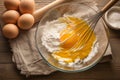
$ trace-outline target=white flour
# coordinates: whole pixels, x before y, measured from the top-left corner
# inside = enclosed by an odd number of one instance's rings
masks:
[[[57,20],[53,20],[55,21],[48,22],[44,25],[42,26],[44,27],[43,32],[41,39],[42,41],[42,45],[49,51],[47,52],[51,52],[51,53],[55,51],[60,50],[59,43],[60,45],[60,39],[59,41],[60,37],[60,31],[64,29],[66,26],[66,24],[65,23],[61,23]],[[83,65],[79,65],[87,62],[92,59],[90,58],[93,58],[93,55],[94,57],[98,50],[98,43],[96,43],[92,48],[91,52],[90,53],[87,58],[83,59],[85,60],[76,59],[75,62],[74,62],[67,64],[63,61],[67,59],[68,58],[61,58],[60,56],[54,55],[53,56],[57,58],[59,63],[62,65],[65,65],[71,67],[79,67]]]
[[[47,22],[45,26],[44,24],[44,28],[41,40],[42,40],[42,45],[46,47],[49,52],[52,52],[60,49],[58,45],[60,44],[60,40],[59,42],[60,36],[60,31],[64,29],[66,26],[66,24],[65,23],[61,23],[57,20],[49,22]]]

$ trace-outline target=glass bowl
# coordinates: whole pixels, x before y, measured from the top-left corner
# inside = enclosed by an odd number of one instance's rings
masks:
[[[79,72],[87,70],[94,66],[94,65],[98,63],[105,53],[108,46],[108,35],[106,29],[104,24],[103,26],[103,21],[104,20],[100,19],[96,26],[95,30],[94,31],[96,35],[97,39],[97,41],[99,44],[98,51],[96,55],[86,63],[84,65],[83,63],[81,67],[67,67],[60,64],[52,57],[50,52],[47,51],[47,50],[42,44],[41,38],[43,29],[45,28],[40,26],[47,24],[45,23],[48,23],[46,22],[52,21],[64,16],[65,14],[70,15],[75,15],[73,16],[79,15],[80,18],[84,18],[84,19],[97,13],[97,11],[96,11],[89,5],[88,5],[81,3],[66,3],[59,5],[51,9],[44,15],[39,23],[39,24],[36,29],[35,38],[36,42],[35,43],[38,50],[40,54],[47,64],[57,70],[64,72]]]

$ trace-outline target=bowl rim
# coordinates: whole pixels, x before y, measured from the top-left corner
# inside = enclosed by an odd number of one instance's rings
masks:
[[[105,32],[107,30],[108,34],[106,33],[107,38],[107,42],[108,42],[105,49],[104,53],[98,58],[94,61],[93,60],[92,64],[89,65],[84,67],[79,70],[67,70],[61,69],[57,67],[56,67],[47,61],[41,53],[37,44],[37,38],[38,26],[42,23],[40,22],[44,19],[45,15],[46,15],[51,11],[56,8],[67,4],[71,4],[71,3],[75,5],[77,4],[78,5],[82,4],[83,5],[90,7],[92,9],[97,13],[97,11],[91,7],[84,3],[80,3],[70,2],[72,3],[66,2],[68,3],[65,3],[58,5],[53,8],[49,10],[48,11],[41,19],[36,29],[35,34],[35,44],[38,51],[42,58],[45,62],[46,63],[51,67],[56,70],[63,72],[71,73],[82,72],[87,70],[95,66],[102,58],[106,51],[108,47],[109,41],[108,36],[109,32],[106,27],[105,28],[105,24],[103,22],[104,22],[103,18],[100,19],[102,19],[101,23],[102,22],[105,29]]]

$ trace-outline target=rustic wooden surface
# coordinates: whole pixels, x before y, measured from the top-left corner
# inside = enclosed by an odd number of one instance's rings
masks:
[[[113,55],[113,60],[111,62],[101,63],[96,65],[96,66],[89,70],[84,72],[78,73],[68,73],[56,72],[51,74],[47,76],[31,76],[27,78],[25,78],[27,77],[22,75],[21,76],[20,71],[18,71],[15,64],[14,65],[11,59],[12,55],[12,52],[10,50],[9,44],[7,40],[8,39],[5,39],[2,35],[0,30],[0,80],[120,80],[120,75],[119,77],[120,73],[120,31],[111,30],[110,28],[110,41],[112,49],[113,54],[112,57]],[[51,2],[55,0],[36,0],[36,6],[44,7],[42,6],[46,5]],[[5,9],[3,5],[3,0],[0,0],[0,16]],[[98,6],[100,7],[104,5],[106,0],[99,0],[100,5]]]

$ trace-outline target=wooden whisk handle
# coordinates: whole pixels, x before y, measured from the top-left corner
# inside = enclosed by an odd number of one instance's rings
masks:
[[[110,8],[116,3],[120,0],[110,0],[101,10],[101,12],[105,12]]]
[[[47,5],[40,9],[36,10],[33,14],[34,18],[35,18],[35,22],[38,22],[45,13],[51,8],[65,2],[70,1],[72,0],[56,0],[51,3]]]

